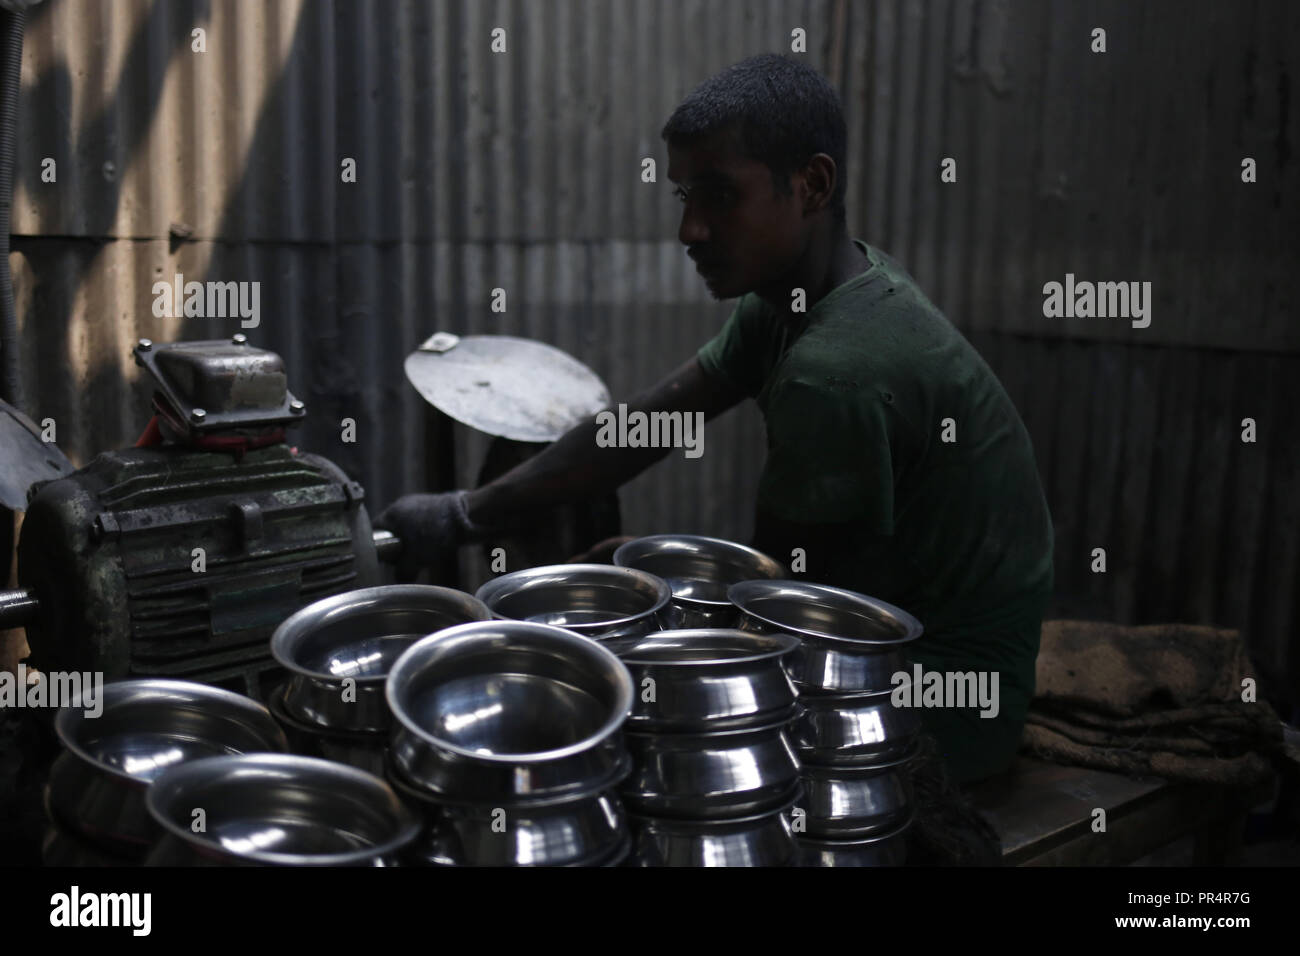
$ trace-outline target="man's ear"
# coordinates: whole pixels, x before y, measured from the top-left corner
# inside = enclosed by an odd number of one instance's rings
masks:
[[[800,176],[800,188],[805,214],[811,214],[829,206],[835,190],[838,172],[834,160],[826,153],[818,153],[811,158]]]

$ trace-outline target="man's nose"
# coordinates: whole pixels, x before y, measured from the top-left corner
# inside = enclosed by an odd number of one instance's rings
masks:
[[[706,242],[709,238],[709,231],[703,218],[691,208],[689,201],[684,208],[678,234],[679,240],[683,245],[690,246]]]

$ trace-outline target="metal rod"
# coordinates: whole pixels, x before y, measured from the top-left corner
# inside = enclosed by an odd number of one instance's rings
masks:
[[[372,533],[377,557],[380,562],[396,563],[399,557],[402,545],[400,539],[390,531],[382,530],[377,530]]]
[[[24,626],[37,618],[39,611],[39,601],[26,589],[0,591],[0,629],[7,629]]]

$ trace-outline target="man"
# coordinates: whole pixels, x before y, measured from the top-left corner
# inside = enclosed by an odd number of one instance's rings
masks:
[[[769,451],[757,493],[755,546],[783,560],[803,548],[807,580],[837,585],[885,599],[914,613],[927,629],[911,655],[926,671],[998,673],[998,714],[982,718],[976,704],[921,711],[956,781],[972,781],[1008,766],[1015,752],[1032,690],[1041,619],[1052,584],[1052,528],[1027,432],[1004,390],[981,358],[890,257],[847,234],[844,209],[845,125],[837,98],[821,75],[789,58],[764,54],[744,61],[703,83],[676,109],[663,131],[669,154],[668,176],[685,206],[678,235],[715,299],[741,298],[721,332],[675,372],[628,403],[630,410],[703,412],[707,420],[752,396],[765,414]],[[594,420],[577,427],[531,460],[476,491],[404,496],[376,521],[408,541],[409,561],[428,564],[449,544],[474,539],[533,510],[619,486],[667,453],[667,449],[598,448]],[[801,289],[807,310],[795,311]]]

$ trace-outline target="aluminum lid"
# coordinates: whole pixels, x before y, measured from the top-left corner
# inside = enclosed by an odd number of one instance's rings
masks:
[[[599,376],[562,350],[537,341],[501,335],[459,337],[441,331],[428,339],[405,359],[405,375],[426,401],[455,420],[487,434],[514,440],[540,443],[554,441],[578,423],[609,405],[610,394]]]

